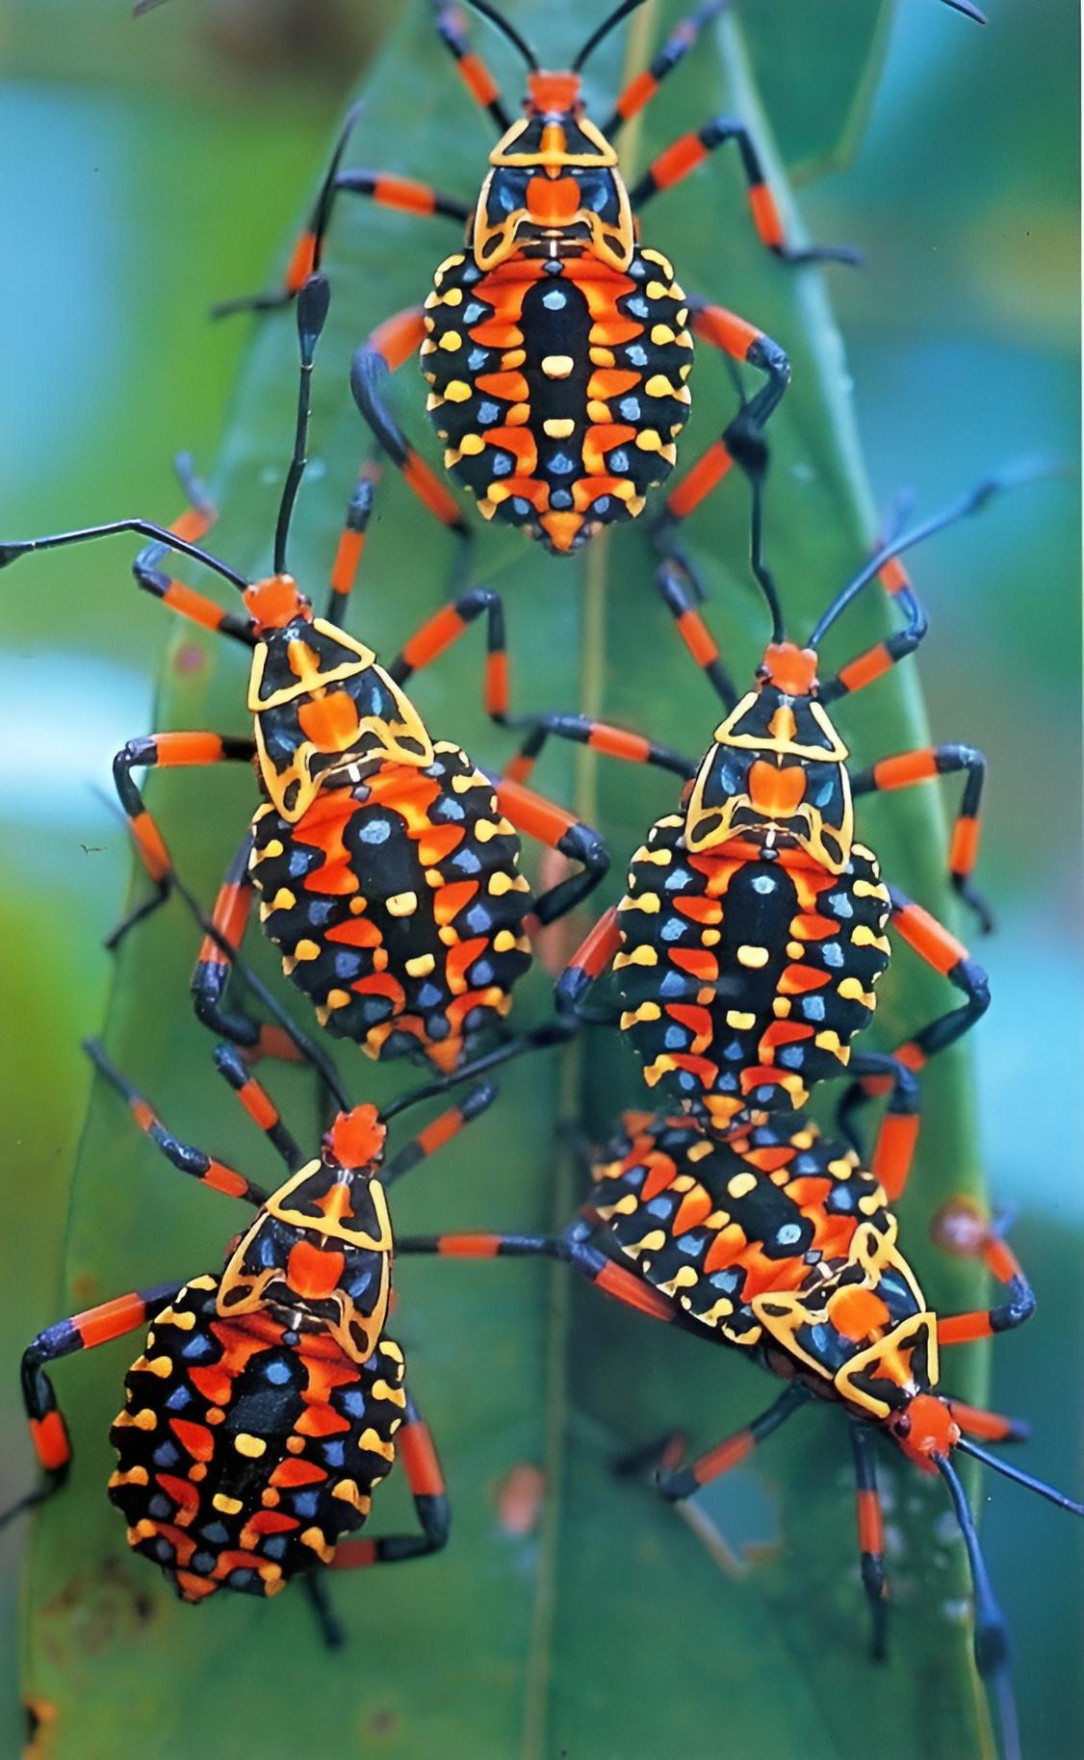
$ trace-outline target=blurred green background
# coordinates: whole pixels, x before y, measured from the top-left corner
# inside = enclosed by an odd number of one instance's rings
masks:
[[[206,462],[214,456],[246,327],[207,325],[205,310],[219,296],[257,286],[308,186],[346,89],[397,7],[361,0],[182,0],[131,26],[122,0],[0,0],[0,232],[7,269],[0,283],[0,534],[15,536],[139,510],[174,511],[169,452],[183,444]],[[799,191],[812,236],[861,244],[865,269],[833,278],[833,303],[845,337],[868,464],[883,505],[906,486],[928,511],[998,463],[1023,453],[1055,454],[1075,468],[1078,450],[1078,16],[1068,0],[991,1],[988,30],[930,28],[933,0],[902,0],[882,79],[855,161]],[[999,934],[979,951],[991,970],[996,1003],[974,1040],[991,1192],[1020,1208],[1014,1240],[1039,1286],[1040,1316],[994,1353],[993,1404],[1032,1418],[1031,1469],[1080,1491],[1080,1256],[1084,1227],[1084,1163],[1077,1101],[1082,1044],[1079,520],[1073,485],[1038,486],[924,552],[916,571],[935,626],[920,663],[935,737],[978,743],[992,764],[981,878],[999,913]],[[116,918],[129,867],[126,840],[101,798],[114,749],[151,721],[151,687],[163,626],[110,551],[42,576],[5,576],[0,716],[8,758],[1,795],[0,966],[7,1048],[0,1075],[8,1137],[0,1375],[0,1503],[22,1490],[28,1469],[16,1385],[17,1354],[32,1331],[55,1317],[66,1183],[89,1085],[77,1038],[101,1025],[109,967],[97,944]],[[1067,1760],[1082,1749],[1080,1547],[1055,1512],[987,1475],[984,1536],[1022,1661],[1019,1684],[1032,1760]],[[19,1534],[5,1536],[4,1638],[11,1637]],[[7,1661],[0,1750],[17,1748],[13,1666]],[[783,72],[789,0],[762,0],[777,19]],[[776,117],[786,142],[785,80]]]

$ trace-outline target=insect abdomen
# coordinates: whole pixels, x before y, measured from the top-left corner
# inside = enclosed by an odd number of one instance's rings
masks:
[[[393,1437],[403,1417],[403,1358],[396,1345],[383,1339],[369,1362],[358,1366],[324,1335],[305,1336],[298,1347],[283,1343],[284,1326],[264,1313],[224,1322],[216,1313],[217,1278],[195,1278],[152,1323],[144,1352],[125,1377],[126,1404],[110,1432],[119,1463],[109,1482],[109,1496],[127,1518],[129,1543],[171,1575],[182,1598],[196,1603],[222,1587],[266,1597],[280,1592],[291,1576],[331,1560],[337,1540],[363,1525],[373,1490],[390,1469],[395,1453]]]
[[[252,876],[262,895],[261,914],[267,934],[281,949],[286,973],[312,1000],[329,1031],[357,1042],[373,1058],[423,1051],[443,1068],[453,1067],[467,1037],[504,1017],[514,984],[530,965],[530,950],[521,928],[532,899],[518,868],[518,839],[498,810],[492,787],[458,747],[439,743],[434,764],[424,770],[386,762],[353,787],[325,787],[302,819],[293,827],[267,806],[255,818]]]
[[[693,357],[687,310],[669,264],[658,252],[637,250],[625,274],[584,253],[546,258],[515,255],[486,276],[465,256],[453,257],[439,269],[426,312],[430,335],[422,350],[434,423],[447,448],[445,464],[478,501],[482,514],[523,527],[558,552],[571,550],[602,525],[637,516],[647,491],[665,478],[675,463],[674,439],[688,418],[690,397],[685,384]]]

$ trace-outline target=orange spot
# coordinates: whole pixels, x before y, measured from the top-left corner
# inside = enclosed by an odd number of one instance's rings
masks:
[[[713,1202],[709,1193],[701,1187],[697,1187],[685,1195],[672,1222],[672,1232],[676,1237],[700,1225],[712,1212]]]
[[[278,1464],[269,1478],[269,1484],[276,1488],[292,1488],[324,1480],[328,1477],[324,1469],[306,1460],[291,1456]]]
[[[844,1338],[857,1342],[870,1336],[879,1328],[887,1324],[890,1318],[889,1312],[883,1300],[872,1291],[858,1287],[841,1289],[828,1303],[828,1317],[831,1324]]]
[[[778,984],[779,993],[783,995],[803,994],[824,986],[831,982],[831,973],[821,972],[803,965],[788,965],[783,971]]]
[[[549,538],[555,550],[562,554],[570,551],[584,523],[581,515],[574,512],[544,512],[539,517],[539,522]]]
[[[214,1451],[214,1439],[211,1430],[204,1425],[176,1418],[169,1418],[169,1427],[187,1453],[194,1459],[201,1462],[211,1461]]]
[[[296,1243],[290,1252],[287,1265],[287,1276],[291,1289],[304,1299],[319,1300],[328,1297],[336,1288],[343,1273],[345,1262],[343,1253],[336,1251],[324,1251],[303,1239]]]
[[[806,792],[806,771],[798,764],[781,766],[762,760],[757,760],[751,765],[748,775],[748,785],[751,804],[754,811],[774,818],[789,818],[794,815]]]
[[[185,1570],[178,1570],[174,1576],[183,1600],[190,1603],[197,1603],[206,1597],[216,1592],[218,1585],[213,1581]]]
[[[556,228],[568,225],[580,208],[580,189],[573,177],[550,178],[535,176],[527,184],[526,201],[530,216],[542,226]]]
[[[359,724],[357,708],[351,696],[345,691],[333,691],[321,697],[300,704],[298,711],[299,724],[306,735],[319,750],[326,752],[345,751],[356,740]]]
[[[497,1519],[502,1532],[518,1537],[524,1537],[534,1532],[539,1522],[547,1486],[545,1474],[538,1467],[528,1463],[521,1463],[512,1469],[497,1486]]]
[[[937,1472],[929,1457],[935,1453],[945,1459],[959,1440],[960,1430],[945,1402],[932,1394],[918,1394],[910,1401],[906,1409],[906,1416],[910,1421],[908,1433],[902,1436],[896,1431],[897,1439],[905,1455],[921,1468],[933,1474]]]

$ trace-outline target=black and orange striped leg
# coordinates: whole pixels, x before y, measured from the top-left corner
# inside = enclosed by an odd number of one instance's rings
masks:
[[[216,1068],[237,1095],[245,1112],[261,1131],[290,1172],[295,1172],[305,1165],[308,1159],[282,1120],[279,1110],[265,1088],[252,1074],[236,1046],[227,1043],[216,1046],[213,1056]]]
[[[252,763],[256,750],[254,740],[203,732],[172,732],[148,735],[128,742],[113,760],[114,783],[140,858],[156,889],[156,896],[136,909],[115,928],[105,945],[113,950],[135,924],[164,901],[176,879],[171,856],[159,828],[146,807],[141,792],[132,778],[132,771],[139,768],[206,767],[226,762]]]
[[[421,1532],[412,1534],[400,1534],[342,1542],[338,1546],[329,1568],[341,1570],[356,1569],[383,1563],[401,1562],[440,1551],[447,1544],[451,1523],[451,1510],[442,1468],[428,1428],[415,1402],[407,1391],[403,1422],[395,1436],[396,1452],[406,1474]]]
[[[236,954],[240,953],[249,922],[253,888],[247,876],[252,847],[252,832],[248,830],[228,869],[215,901],[211,917],[212,929],[218,933],[204,935],[189,987],[196,1016],[210,1031],[232,1043],[259,1050],[262,1055],[281,1055],[296,1057],[296,1049],[274,1051],[274,1045],[261,1045],[262,1026],[240,1011],[227,1009],[224,1002]]]
[[[873,1434],[858,1421],[851,1419],[849,1428],[857,1491],[856,1507],[861,1579],[870,1610],[872,1624],[871,1659],[881,1663],[887,1659],[887,1631],[888,1585],[884,1552],[884,1528],[882,1508],[877,1484]]]
[[[45,1481],[0,1515],[0,1529],[21,1512],[45,1501],[64,1485],[73,1453],[68,1431],[45,1366],[62,1357],[103,1344],[145,1327],[154,1314],[174,1298],[184,1284],[180,1280],[120,1296],[57,1323],[38,1334],[23,1354],[21,1370],[22,1390],[32,1444]]]
[[[497,83],[484,61],[472,48],[461,23],[460,9],[446,0],[432,0],[435,28],[455,60],[460,77],[473,101],[489,114],[499,131],[504,134],[511,125],[512,120],[503,104]]]
[[[702,30],[730,5],[730,0],[701,0],[675,27],[646,70],[633,77],[619,94],[613,111],[600,132],[612,142],[624,125],[643,110],[655,96],[662,82],[680,63],[696,43]]]
[[[599,1247],[590,1242],[581,1224],[575,1223],[560,1236],[519,1233],[465,1232],[397,1237],[396,1250],[399,1254],[421,1254],[463,1259],[510,1257],[521,1258],[547,1258],[569,1264],[604,1294],[649,1317],[671,1324],[680,1314],[673,1304],[638,1275],[614,1263]]]
[[[763,430],[784,395],[790,380],[790,362],[784,350],[762,331],[726,309],[699,299],[689,298],[690,324],[696,337],[717,349],[733,362],[747,364],[766,374],[765,383],[741,408],[718,440],[714,440],[666,498],[663,510],[654,527],[655,540],[665,555],[675,555],[696,582],[689,560],[676,546],[675,528],[691,515],[737,463],[752,477],[762,475],[766,464]]]
[[[679,184],[720,147],[731,141],[737,142],[748,186],[752,220],[762,244],[783,260],[795,264],[836,261],[856,265],[861,259],[861,253],[851,246],[795,247],[788,244],[776,200],[766,181],[759,155],[746,125],[734,118],[719,114],[698,130],[681,136],[656,157],[630,193],[631,206],[637,214],[656,195]]]
[[[136,1124],[175,1168],[215,1191],[241,1199],[255,1206],[266,1202],[269,1194],[265,1190],[228,1165],[209,1155],[206,1151],[178,1139],[165,1126],[149,1102],[115,1066],[98,1040],[88,1039],[83,1042],[83,1048],[100,1075],[124,1099]],[[302,1164],[302,1158],[297,1158],[291,1163],[294,1170]]]
[[[478,586],[461,593],[424,622],[386,669],[397,683],[404,684],[421,669],[430,665],[462,636],[477,619],[484,616],[486,624],[486,653],[483,690],[483,705],[488,716],[502,727],[508,723],[510,690],[503,599],[495,589]]]
[[[376,485],[379,479],[379,468],[373,460],[367,460],[361,467],[348,507],[330,576],[329,596],[325,613],[327,620],[339,627],[344,626],[347,605],[355,585],[364,550],[375,498]]]
[[[674,620],[678,633],[696,664],[703,670],[723,704],[730,711],[738,702],[738,693],[730,676],[721,662],[719,648],[695,602],[702,595],[687,562],[677,554],[664,559],[656,573],[655,580],[659,591]]]
[[[455,1137],[466,1126],[482,1115],[493,1104],[499,1090],[493,1083],[480,1083],[469,1091],[462,1100],[439,1115],[398,1151],[382,1170],[381,1179],[384,1189],[388,1188]]]
[[[1015,1254],[1003,1236],[1009,1220],[1008,1214],[990,1217],[971,1199],[959,1196],[941,1209],[934,1221],[931,1232],[935,1242],[956,1256],[981,1259],[987,1270],[1008,1293],[1008,1300],[991,1309],[938,1318],[938,1344],[945,1345],[971,1342],[1022,1325],[1034,1313],[1036,1302],[1033,1290]]]
[[[979,848],[981,800],[986,770],[985,756],[975,748],[959,744],[945,744],[893,755],[852,776],[851,786],[854,796],[912,786],[945,775],[964,772],[966,779],[960,805],[954,821],[949,853],[949,872],[952,887],[976,915],[982,932],[989,933],[994,926],[994,917],[984,898],[972,884],[971,879]]]
[[[533,916],[542,925],[548,924],[570,911],[593,891],[608,872],[610,857],[601,835],[564,809],[519,783],[505,778],[495,778],[494,783],[498,806],[517,830],[556,850],[582,865],[581,872],[559,882],[535,898]]]
[[[593,926],[557,981],[555,988],[556,1007],[561,1015],[594,1025],[611,1025],[616,1023],[618,1010],[611,1006],[589,1007],[588,996],[593,986],[608,970],[622,943],[617,921],[617,906],[612,906],[604,913]]]
[[[694,1496],[700,1489],[737,1465],[751,1454],[755,1448],[792,1416],[811,1397],[806,1387],[793,1381],[772,1405],[749,1424],[685,1466],[660,1466],[656,1479],[659,1491],[669,1501],[679,1501]]]
[[[988,978],[982,967],[971,958],[966,947],[935,918],[911,900],[897,887],[889,885],[891,920],[898,933],[925,963],[945,977],[966,998],[963,1005],[938,1017],[893,1052],[895,1058],[913,1069],[921,1069],[930,1057],[947,1048],[969,1030],[988,1008],[990,999]]]
[[[461,539],[469,537],[469,527],[450,492],[410,444],[385,398],[385,383],[389,374],[397,370],[418,350],[426,335],[423,307],[414,305],[384,321],[356,351],[351,366],[351,388],[358,407],[379,443],[428,511]]]
[[[920,1085],[914,1072],[905,1064],[888,1054],[860,1051],[853,1054],[849,1068],[856,1081],[849,1086],[840,1103],[837,1114],[839,1128],[856,1149],[861,1150],[851,1127],[851,1115],[871,1087],[889,1092],[888,1105],[877,1132],[869,1158],[869,1169],[883,1187],[890,1202],[895,1203],[903,1193],[911,1171],[920,1125]]]
[[[864,651],[820,685],[820,700],[826,704],[863,689],[882,676],[901,660],[916,650],[928,632],[928,617],[903,564],[898,558],[890,558],[879,571],[878,578],[888,594],[891,603],[903,613],[903,627]]]
[[[239,297],[218,303],[212,309],[212,317],[221,318],[243,312],[276,310],[294,299],[309,276],[320,267],[326,234],[338,196],[344,192],[366,196],[382,206],[419,215],[440,215],[465,224],[471,212],[470,204],[441,193],[425,182],[369,170],[340,170],[350,136],[365,104],[357,102],[347,114],[308,223],[293,250],[282,288],[273,292]]]
[[[566,714],[548,714],[534,720],[528,735],[502,775],[508,780],[524,784],[528,780],[549,738],[554,737],[584,745],[601,754],[630,763],[662,768],[679,776],[684,783],[696,774],[698,761],[652,741],[641,735],[588,717]]]
[[[205,628],[230,637],[251,649],[255,641],[250,619],[246,614],[229,612],[209,598],[170,576],[160,565],[171,552],[164,544],[151,542],[138,553],[132,567],[137,584],[179,615]],[[189,504],[185,511],[169,528],[170,534],[197,545],[218,519],[217,511],[195,471],[190,455],[178,454],[173,463]]]

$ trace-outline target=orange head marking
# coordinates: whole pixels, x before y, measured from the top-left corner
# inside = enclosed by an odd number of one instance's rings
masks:
[[[529,113],[544,115],[564,115],[580,107],[581,79],[574,72],[537,70],[529,74],[526,107]]]
[[[937,1469],[932,1456],[947,1458],[960,1438],[960,1430],[945,1401],[933,1394],[920,1393],[910,1400],[907,1406],[890,1420],[889,1429],[906,1457],[927,1473],[935,1474]]]
[[[363,1104],[337,1116],[328,1132],[327,1143],[333,1157],[342,1167],[356,1169],[369,1167],[381,1159],[386,1136],[386,1128],[376,1107],[369,1104]]]
[[[810,694],[816,684],[817,670],[817,655],[815,650],[798,648],[795,643],[783,642],[769,644],[762,659],[760,675],[765,682],[772,684],[785,695],[796,697]]]
[[[243,598],[258,630],[281,628],[298,618],[311,619],[311,603],[299,590],[293,577],[281,573],[254,583],[244,590]]]

